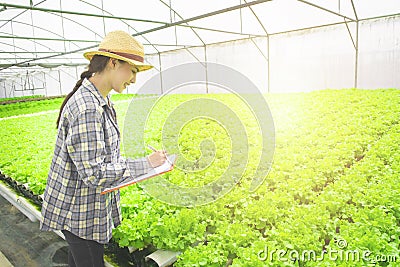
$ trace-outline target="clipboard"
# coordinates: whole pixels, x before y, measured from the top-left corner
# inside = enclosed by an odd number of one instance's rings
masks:
[[[161,165],[152,169],[147,173],[134,178],[124,182],[111,187],[104,188],[101,194],[105,194],[124,187],[137,183],[142,181],[162,174],[173,170],[175,162],[177,157],[176,154],[172,154],[167,156],[167,159],[164,164]]]

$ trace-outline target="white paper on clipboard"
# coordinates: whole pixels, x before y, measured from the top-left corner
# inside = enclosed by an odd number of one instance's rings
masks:
[[[174,164],[176,159],[176,155],[172,154],[167,156],[167,159],[164,164],[152,169],[147,173],[124,182],[111,187],[105,188],[100,194],[104,194],[121,188],[127,186],[137,183],[150,178],[153,177],[157,176],[170,171],[173,170]]]

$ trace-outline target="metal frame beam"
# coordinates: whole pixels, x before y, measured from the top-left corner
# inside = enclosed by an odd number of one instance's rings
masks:
[[[166,22],[128,18],[112,16],[113,15],[102,15],[77,12],[40,8],[36,6],[44,1],[43,1],[33,6],[26,6],[3,3],[0,3],[0,6],[25,9],[22,13],[28,10],[36,10],[46,12],[50,12],[54,15],[70,14],[77,15],[97,17],[123,20],[137,21],[164,24],[161,26],[133,34],[133,36],[137,36],[175,26],[185,27],[189,27],[193,29],[206,30],[230,34],[236,34],[242,36],[249,36],[245,39],[256,37],[265,37],[269,38],[269,36],[305,30],[337,25],[345,23],[356,50],[355,75],[355,88],[357,85],[358,51],[358,40],[359,22],[390,17],[400,16],[400,13],[360,19],[358,17],[354,5],[353,0],[351,0],[353,7],[355,19],[322,7],[305,0],[297,0],[305,4],[310,5],[343,18],[345,22],[327,24],[304,28],[270,34],[263,28],[267,35],[258,35],[243,33],[232,32],[215,29],[198,27],[189,25],[188,23],[196,20],[247,7],[256,15],[250,6],[273,0],[263,0],[253,1],[248,3],[244,0],[245,3],[223,9],[218,10],[190,18],[168,23]],[[29,60],[14,64],[11,66],[26,65],[33,61],[45,59],[76,53],[96,47],[97,45],[91,46],[70,51],[60,52],[15,52],[15,54],[20,53],[44,54],[47,53],[50,55],[43,57],[33,58]],[[149,44],[143,44],[146,45],[152,45],[157,52],[157,45],[171,46],[179,48],[171,51],[173,51],[195,47],[202,47],[197,45],[184,45],[154,44],[149,42]],[[95,42],[97,41],[81,40],[74,40],[51,38],[27,38],[34,40],[82,42]],[[348,22],[355,22],[357,26],[354,40],[347,25]],[[233,39],[225,42],[229,42],[242,39],[243,38]],[[108,12],[100,8],[98,8],[104,12]],[[22,39],[27,37],[15,37]],[[133,29],[128,23],[127,25]],[[9,39],[13,37],[5,37]],[[7,68],[2,68],[0,71],[5,69]],[[12,19],[7,21],[9,22],[13,20]],[[264,25],[259,21],[263,27]],[[84,2],[88,4],[86,1],[81,1]],[[63,19],[67,19],[65,16]],[[35,25],[29,25],[35,27]]]
[[[9,22],[13,20],[27,11],[28,10],[23,10],[22,12],[12,18],[8,20],[7,21],[7,22],[0,26],[0,28],[1,28],[7,24]],[[43,1],[37,3],[33,6],[36,6],[46,1],[47,0],[43,0]],[[3,10],[6,10],[6,8],[7,7],[3,6]]]
[[[189,25],[177,25],[180,27],[189,27],[195,29],[204,30],[208,31],[219,32],[223,33],[232,34],[244,36],[257,37],[265,37],[266,35],[250,33],[238,32],[222,30],[218,29],[202,27]]]
[[[170,23],[172,23],[172,13],[176,15],[182,20],[183,20],[183,18],[176,10],[172,8],[172,4],[171,0],[169,2],[169,4],[166,3],[162,0],[159,1],[170,9]],[[203,45],[204,48],[204,52],[205,62],[207,57],[205,48],[206,44],[205,43],[198,33],[192,28],[190,28]],[[199,62],[201,61],[186,47],[184,47],[185,51],[186,51]],[[164,90],[163,86],[162,75],[160,75],[161,93],[162,94]],[[162,72],[161,56],[159,56],[160,73],[162,73],[161,70]],[[175,27],[175,40],[177,44],[177,38],[176,25]],[[185,23],[181,25],[184,26],[191,26],[187,23]],[[206,81],[208,81],[207,78],[207,74],[206,75]],[[206,68],[206,74],[207,72],[207,70]]]
[[[251,39],[254,44],[259,50],[260,52],[264,57],[267,61],[267,91],[269,94],[270,90],[271,71],[270,68],[270,35],[267,30],[265,26],[262,22],[260,18],[258,17],[256,13],[250,5],[249,8],[252,13],[262,28],[266,35],[267,41],[267,55],[265,56],[261,49],[260,50],[259,48],[252,38]],[[243,1],[246,2],[246,0]]]
[[[46,12],[51,13],[57,13],[74,15],[92,17],[104,18],[121,20],[130,21],[143,22],[150,23],[165,24],[169,24],[166,22],[151,20],[137,19],[135,18],[123,17],[108,15],[104,15],[88,13],[79,12],[63,10],[53,9],[41,8],[33,6],[28,6],[18,5],[7,3],[0,3],[0,6],[6,7],[7,8],[12,7],[10,8],[38,11]]]
[[[393,13],[395,14],[391,14],[379,16],[366,18],[361,19],[357,20],[360,22],[363,21],[372,20],[385,18],[392,17],[400,16],[400,13]]]
[[[14,52],[16,52],[15,49],[16,48],[23,50],[27,52],[29,52],[33,54],[36,54],[36,52],[29,51],[21,47],[14,46],[16,45],[14,44],[13,43],[14,51],[12,52],[8,52],[11,54],[18,55]],[[47,49],[47,50],[51,50],[55,51],[52,48],[45,45],[37,42],[38,41],[32,40],[27,39],[28,41],[32,41],[35,44],[37,44]],[[11,46],[11,45],[6,43],[0,42],[2,44],[8,45]],[[15,56],[14,60],[16,61],[17,59]],[[53,56],[58,56],[56,55],[55,55]],[[1,68],[0,70],[2,70]]]
[[[16,59],[14,57],[10,58],[4,58],[0,57],[1,60],[5,60],[9,61],[14,60]],[[18,59],[23,60],[27,60],[32,58],[30,57],[19,57]],[[70,57],[67,59],[72,60],[81,60],[84,58],[79,57],[81,58],[70,58]],[[42,64],[47,64],[47,61],[46,63],[39,63]],[[51,64],[49,61],[48,63]],[[68,64],[67,62],[64,63]]]
[[[65,38],[63,36],[55,32],[49,30],[45,28],[37,26],[38,25],[33,25],[35,28],[45,31],[61,38]],[[12,23],[20,24],[29,26],[33,26],[32,25],[21,21],[13,20]],[[7,21],[9,20],[0,20],[0,22]]]
[[[354,80],[354,88],[357,88],[358,84],[358,69],[359,51],[359,21],[357,13],[353,0],[351,0],[351,2],[354,14],[357,20],[356,23],[356,33],[355,42],[354,42],[352,37],[352,40],[354,45],[355,51],[355,61]],[[349,29],[348,27],[349,33],[351,36],[351,33]]]
[[[233,6],[231,7],[218,10],[203,14],[179,21],[172,23],[166,24],[166,25],[147,30],[143,31],[139,33],[140,35],[156,31],[174,26],[175,26],[189,22],[190,22],[204,18],[209,17],[223,13],[224,13],[246,7],[262,3],[271,1],[273,0],[257,0],[251,2]]]
[[[98,43],[98,41],[91,40],[73,39],[52,38],[33,37],[29,36],[12,36],[0,35],[0,38],[9,39],[20,39],[31,40],[50,41],[58,41],[77,42],[83,42]],[[34,53],[36,52],[31,52]]]
[[[354,21],[355,23],[356,19],[351,18],[341,14],[328,9],[315,4],[309,2],[304,0],[296,0],[303,3],[317,8],[325,11],[330,13],[348,20],[353,21]]]
[[[112,13],[107,11],[108,10],[104,10],[103,6],[101,8],[89,2],[82,0],[80,1],[94,8],[99,9],[104,13],[102,14],[106,13],[110,15],[110,16],[114,16],[113,15]],[[129,24],[123,20],[120,21],[129,27],[128,28],[132,29],[136,32],[139,32],[136,29]],[[147,38],[143,36],[144,39],[149,42],[149,45],[153,46],[154,49],[159,52],[156,46],[150,43],[150,42]],[[103,4],[103,0],[102,3]],[[105,25],[104,26],[105,28]]]
[[[52,54],[63,53],[61,52],[52,52],[40,51],[36,52],[26,51],[18,51],[14,52],[4,51],[0,51],[0,54]]]
[[[190,18],[179,21],[172,23],[168,23],[165,25],[147,30],[131,35],[133,36],[137,36],[156,31],[174,26],[197,20],[207,17],[235,10],[241,8],[250,6],[266,2],[273,1],[271,0],[257,0],[252,2],[238,5],[227,8],[222,9],[204,14]],[[79,52],[97,47],[96,45],[86,47],[74,50],[55,55],[56,56],[61,56]],[[36,58],[18,63],[13,66],[21,65],[38,60],[50,58],[55,56],[47,56],[46,57]],[[4,67],[0,69],[0,71],[9,68],[9,67]],[[8,6],[5,4],[0,2],[0,6]],[[62,11],[57,11],[60,12]]]

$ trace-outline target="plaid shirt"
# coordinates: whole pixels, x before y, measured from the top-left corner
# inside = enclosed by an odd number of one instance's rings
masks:
[[[105,188],[126,180],[134,178],[149,171],[151,167],[145,157],[137,160],[126,159],[120,156],[120,135],[113,106],[109,107],[99,92],[88,79],[84,79],[82,85],[67,102],[62,112],[54,154],[51,164],[43,199],[42,212],[42,220],[40,226],[41,230],[67,230],[84,239],[96,241],[103,244],[108,242],[112,235],[112,229],[121,223],[120,200],[119,190],[102,195],[99,193]]]

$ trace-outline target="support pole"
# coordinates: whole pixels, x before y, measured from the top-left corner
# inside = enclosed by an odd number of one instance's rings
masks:
[[[58,70],[58,78],[60,93],[61,96],[62,94],[62,90],[61,79],[60,70]]]
[[[270,74],[270,37],[271,36],[267,35],[267,57],[268,55],[267,62],[267,69],[268,67],[267,71],[268,75],[267,86],[267,92],[270,93],[271,93],[270,82],[271,79]]]
[[[163,85],[162,72],[162,66],[161,55],[162,54],[158,53],[159,61],[160,71],[159,69],[160,73],[160,88],[161,90],[160,95],[162,95],[164,91],[163,89]]]
[[[356,24],[356,43],[355,54],[356,52],[355,61],[355,75],[354,84],[354,88],[357,88],[358,84],[358,67],[359,49],[359,21],[357,21]]]
[[[355,46],[355,71],[354,76],[355,74],[354,81],[354,88],[357,88],[358,84],[358,67],[359,49],[359,20],[358,16],[353,0],[351,0],[351,2],[354,14],[356,18],[356,38],[354,46]]]
[[[205,66],[205,72],[206,84],[205,82],[206,88],[206,94],[210,93],[209,92],[209,89],[208,84],[209,86],[208,79],[208,74],[207,59],[207,52],[206,45],[204,45],[204,50]]]

